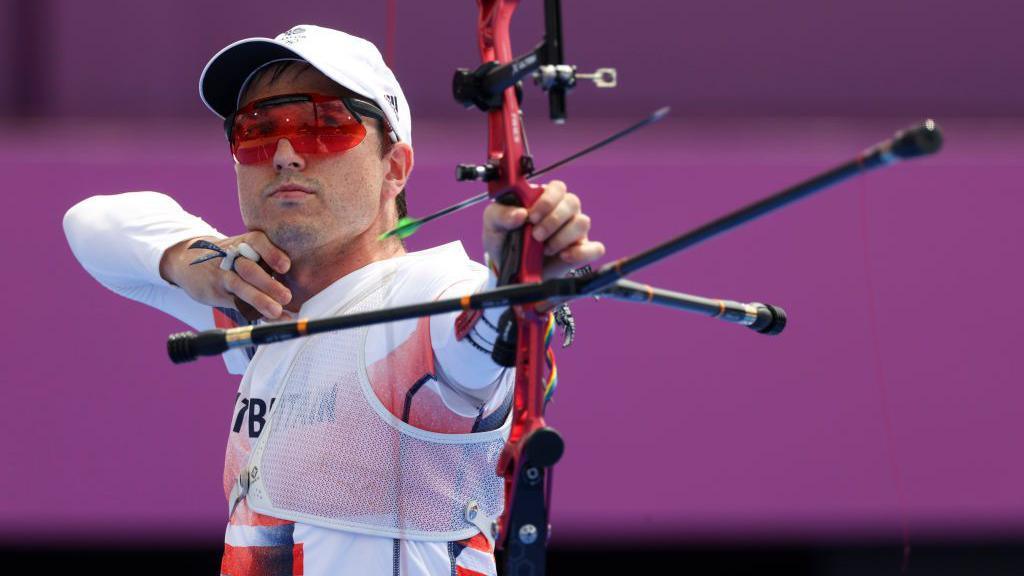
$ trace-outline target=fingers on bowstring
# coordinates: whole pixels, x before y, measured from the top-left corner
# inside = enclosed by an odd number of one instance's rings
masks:
[[[233,294],[243,301],[253,306],[260,314],[269,319],[279,318],[283,310],[282,304],[247,281],[237,272],[239,267],[248,268],[247,264],[259,269],[259,273],[266,274],[256,263],[245,259],[239,259],[235,272],[227,272],[224,276],[224,289]]]
[[[284,251],[274,245],[266,235],[260,231],[255,231],[245,236],[245,242],[249,244],[260,256],[264,260],[268,263],[273,270],[281,274],[287,273],[290,267],[290,259]]]
[[[284,306],[293,298],[290,290],[277,280],[272,277],[260,264],[245,258],[238,258],[235,262],[235,272],[245,281]]]

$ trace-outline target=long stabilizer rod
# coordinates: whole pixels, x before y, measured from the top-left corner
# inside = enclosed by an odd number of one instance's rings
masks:
[[[756,302],[744,303],[728,300],[707,298],[658,288],[624,279],[620,279],[594,296],[601,298],[607,297],[625,301],[649,303],[687,311],[745,326],[759,333],[773,335],[780,334],[787,324],[787,315],[781,307]]]
[[[942,147],[942,133],[933,120],[929,119],[919,125],[897,133],[894,137],[869,148],[850,161],[782,191],[746,206],[634,256],[621,259],[603,266],[585,282],[582,291],[589,293],[598,292],[618,280],[638,270],[706,240],[735,228],[812,194],[837,184],[849,178],[875,168],[890,165],[901,160],[935,153]]]

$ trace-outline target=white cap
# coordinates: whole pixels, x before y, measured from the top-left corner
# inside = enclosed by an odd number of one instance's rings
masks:
[[[294,27],[273,39],[260,37],[240,40],[219,51],[205,66],[199,81],[200,96],[207,107],[223,118],[237,109],[242,89],[257,70],[270,63],[283,60],[304,60],[335,82],[374,101],[383,111],[400,140],[411,144],[411,117],[408,104],[394,74],[387,66],[377,48],[369,41],[332,29],[303,24]]]

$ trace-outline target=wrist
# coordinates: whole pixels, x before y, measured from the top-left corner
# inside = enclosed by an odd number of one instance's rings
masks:
[[[198,240],[203,239],[215,242],[221,239],[211,236],[201,236],[184,240],[169,247],[165,250],[161,258],[159,266],[160,276],[169,283],[176,286],[182,285],[178,280],[180,277],[180,272],[183,266],[189,266],[186,252],[191,244]]]

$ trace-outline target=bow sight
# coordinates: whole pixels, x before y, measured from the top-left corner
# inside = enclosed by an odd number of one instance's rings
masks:
[[[591,79],[598,88],[611,88],[617,86],[617,71],[613,68],[601,68],[592,73],[579,73],[576,66],[563,64],[560,0],[545,0],[545,36],[541,43],[531,51],[503,65],[493,61],[482,64],[473,71],[463,68],[457,69],[453,81],[453,94],[456,101],[467,107],[475,106],[484,112],[500,107],[502,94],[508,87],[516,85],[517,97],[521,100],[521,79],[532,74],[535,83],[549,93],[550,118],[557,123],[565,122],[566,115],[565,97],[568,91],[575,87],[578,79]]]
[[[560,0],[545,0],[545,34],[543,39],[534,49],[503,64],[496,61],[485,62],[472,71],[465,68],[457,69],[453,78],[452,88],[455,100],[467,108],[474,106],[486,112],[501,108],[504,91],[514,85],[517,101],[522,102],[522,79],[532,74],[535,84],[549,94],[550,119],[557,123],[564,123],[566,116],[566,93],[575,87],[579,79],[591,80],[598,88],[611,88],[617,86],[617,71],[613,68],[600,68],[592,73],[579,73],[576,66],[565,64],[563,60]],[[497,166],[491,163],[483,165],[459,164],[456,177],[458,181],[473,180],[490,181],[497,178]],[[532,161],[529,155],[523,155],[523,173],[532,173]]]

